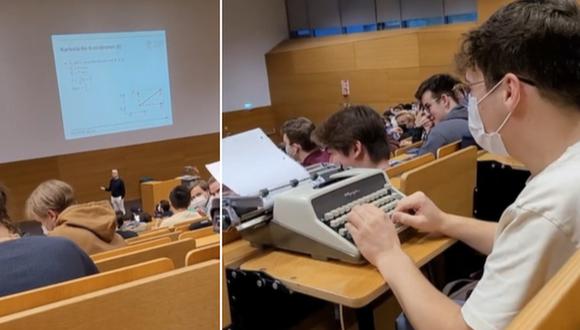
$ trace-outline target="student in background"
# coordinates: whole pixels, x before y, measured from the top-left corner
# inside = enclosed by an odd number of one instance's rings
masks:
[[[420,128],[422,128],[422,131],[421,140],[425,141],[427,138],[431,130],[434,125],[433,120],[433,116],[428,113],[427,111],[423,109],[424,110],[419,110],[416,115],[416,118],[415,127]]]
[[[173,213],[171,210],[171,206],[169,201],[165,200],[161,200],[158,204],[155,209],[155,217],[158,218],[165,218],[169,217],[173,215]]]
[[[435,154],[439,148],[458,140],[462,141],[461,148],[475,144],[468,127],[468,119],[467,106],[460,104],[455,90],[453,89],[461,82],[448,74],[437,74],[424,81],[419,87],[415,96],[421,103],[423,108],[432,116],[433,122],[433,126],[428,134],[424,143],[419,151],[419,155],[430,153]]]
[[[389,165],[390,150],[385,130],[381,116],[370,107],[362,105],[353,105],[346,107],[333,115],[319,127],[315,130],[313,135],[315,140],[319,145],[324,146],[330,155],[330,161],[341,165],[353,167],[387,169]]]
[[[70,240],[63,238],[36,236],[29,236],[20,238],[17,228],[12,222],[8,214],[6,206],[7,200],[7,195],[4,187],[0,186],[0,297],[49,285],[81,277],[98,273],[97,268],[89,257]]]
[[[202,220],[198,213],[194,211],[193,212],[188,210],[191,200],[191,193],[187,186],[179,185],[172,190],[170,194],[170,199],[171,205],[173,209],[174,214],[170,217],[163,220],[160,225],[161,228],[167,227],[171,227],[181,223],[196,219]]]
[[[416,118],[412,111],[405,111],[399,113],[395,118],[397,122],[398,126],[400,130],[400,139],[403,140],[411,138],[411,143],[420,141],[423,133],[423,127],[415,127]]]
[[[213,177],[210,177],[210,179],[208,181],[209,188],[210,194],[213,197],[219,197],[220,192],[221,188],[221,184]]]
[[[50,180],[40,184],[31,194],[26,203],[26,212],[29,217],[41,223],[48,236],[58,236],[70,239],[88,254],[92,254],[109,250],[126,245],[125,241],[116,232],[116,224],[117,218],[109,203],[105,201],[76,204],[72,187],[63,181],[55,180]]]
[[[125,216],[119,211],[116,212],[117,226],[116,231],[119,235],[125,239],[135,237],[139,236],[138,235],[135,231],[129,230],[125,225]]]
[[[326,163],[329,161],[330,155],[323,150],[320,149],[311,139],[311,135],[316,127],[310,120],[304,117],[300,117],[298,118],[289,120],[284,123],[282,127],[283,139],[285,147],[285,152],[291,157],[302,164],[305,167],[321,163]]]
[[[384,112],[382,117],[387,139],[389,146],[389,150],[393,151],[399,149],[400,145],[399,141],[401,137],[401,132],[395,119],[395,116],[391,114],[391,109]]]
[[[349,215],[347,227],[363,255],[378,268],[399,301],[412,325],[417,329],[503,329],[555,274],[580,247],[580,208],[577,200],[580,195],[580,42],[580,9],[574,0],[517,0],[502,8],[480,27],[467,34],[457,58],[458,65],[471,89],[469,104],[470,129],[476,141],[489,152],[502,155],[510,155],[525,164],[531,173],[530,179],[514,203],[505,210],[498,223],[456,216],[443,212],[422,193],[416,193],[399,202],[391,217],[392,221],[415,227],[421,231],[441,234],[460,240],[487,256],[482,279],[462,307],[440,293],[423,276],[412,260],[403,252],[393,224],[384,213],[370,205],[355,207]]]
[[[129,221],[124,221],[122,227],[120,227],[121,231],[128,231],[136,233],[141,233],[150,229],[149,223],[153,222],[150,214],[141,210],[136,214],[134,212],[134,219]],[[121,236],[125,237],[123,234],[119,233]]]
[[[189,205],[188,210],[192,212],[196,212],[200,214],[205,215],[207,211],[208,204],[210,199],[210,193],[209,186],[207,182],[203,180],[199,180],[199,181],[195,183],[191,190],[191,201]]]
[[[112,176],[110,181],[108,187],[101,186],[101,190],[106,191],[111,193],[111,203],[115,212],[118,211],[122,212],[125,216],[126,213],[124,205],[125,191],[125,186],[124,182],[119,176],[118,169],[112,169]]]
[[[191,189],[195,183],[196,182],[200,179],[199,171],[196,167],[192,166],[185,166],[183,169],[183,175],[179,178],[181,178],[181,184],[191,190]]]

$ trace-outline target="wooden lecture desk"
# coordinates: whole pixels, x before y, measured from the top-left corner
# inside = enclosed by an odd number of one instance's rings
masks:
[[[309,256],[270,248],[262,250],[251,246],[249,242],[242,239],[224,245],[222,252],[223,264],[225,269],[264,273],[283,284],[289,290],[332,303],[359,310],[367,310],[363,313],[357,313],[359,320],[359,329],[374,329],[372,311],[365,308],[389,290],[388,285],[375,267],[369,264],[357,265],[334,261],[325,261],[313,259]],[[424,266],[454,244],[456,240],[445,237],[437,237],[422,233],[416,233],[402,244],[402,248],[415,262],[418,268]],[[224,285],[224,329],[231,323],[227,289]],[[389,178],[394,188],[400,189],[400,177]],[[409,159],[409,155],[402,155],[395,158],[403,161]]]
[[[374,329],[374,320],[372,303],[389,290],[388,285],[375,267],[369,264],[357,265],[334,261],[325,261],[313,259],[309,256],[285,251],[270,249],[263,250],[253,247],[246,240],[238,240],[223,246],[223,264],[225,269],[264,273],[283,284],[289,290],[335,304],[357,309],[357,317],[360,329]],[[417,233],[402,244],[402,248],[415,262],[418,268],[424,266],[455,243],[455,240],[444,237],[435,237],[425,234]],[[224,328],[231,323],[227,287],[224,285],[224,311],[223,322]]]

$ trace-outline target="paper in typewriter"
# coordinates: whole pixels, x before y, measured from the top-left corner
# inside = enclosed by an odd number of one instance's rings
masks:
[[[208,164],[205,165],[206,168],[217,182],[221,183],[222,181],[221,176],[220,161]]]
[[[253,196],[258,194],[260,190],[276,188],[287,184],[294,179],[301,180],[310,176],[304,167],[288,156],[273,143],[260,128],[224,138],[222,144],[222,173],[223,183],[237,194],[241,196]]]

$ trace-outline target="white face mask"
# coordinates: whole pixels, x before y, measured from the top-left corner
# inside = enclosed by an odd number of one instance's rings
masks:
[[[191,209],[196,209],[198,208],[205,209],[208,201],[208,199],[205,195],[201,195],[196,197],[191,201],[190,206]]]
[[[487,133],[485,130],[479,111],[479,105],[503,83],[504,79],[503,79],[497,84],[478,101],[475,97],[471,96],[469,97],[468,110],[468,117],[469,129],[474,139],[482,148],[491,153],[505,156],[509,155],[506,149],[500,134],[499,133],[507,123],[512,113],[510,112],[495,132]]]

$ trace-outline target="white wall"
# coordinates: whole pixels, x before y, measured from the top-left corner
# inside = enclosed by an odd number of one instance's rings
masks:
[[[20,0],[16,1],[2,1],[0,5],[0,113],[0,163],[152,142],[205,134],[219,131],[219,3],[214,0],[109,0],[89,1],[67,0]],[[166,30],[172,99],[173,125],[164,127],[65,141],[61,117],[58,88],[50,35],[99,32],[123,32],[144,30]]]
[[[223,0],[223,111],[232,111],[244,109],[244,104],[251,103],[253,108],[271,105],[265,59],[265,54],[280,42],[288,37],[286,10],[284,0]]]

